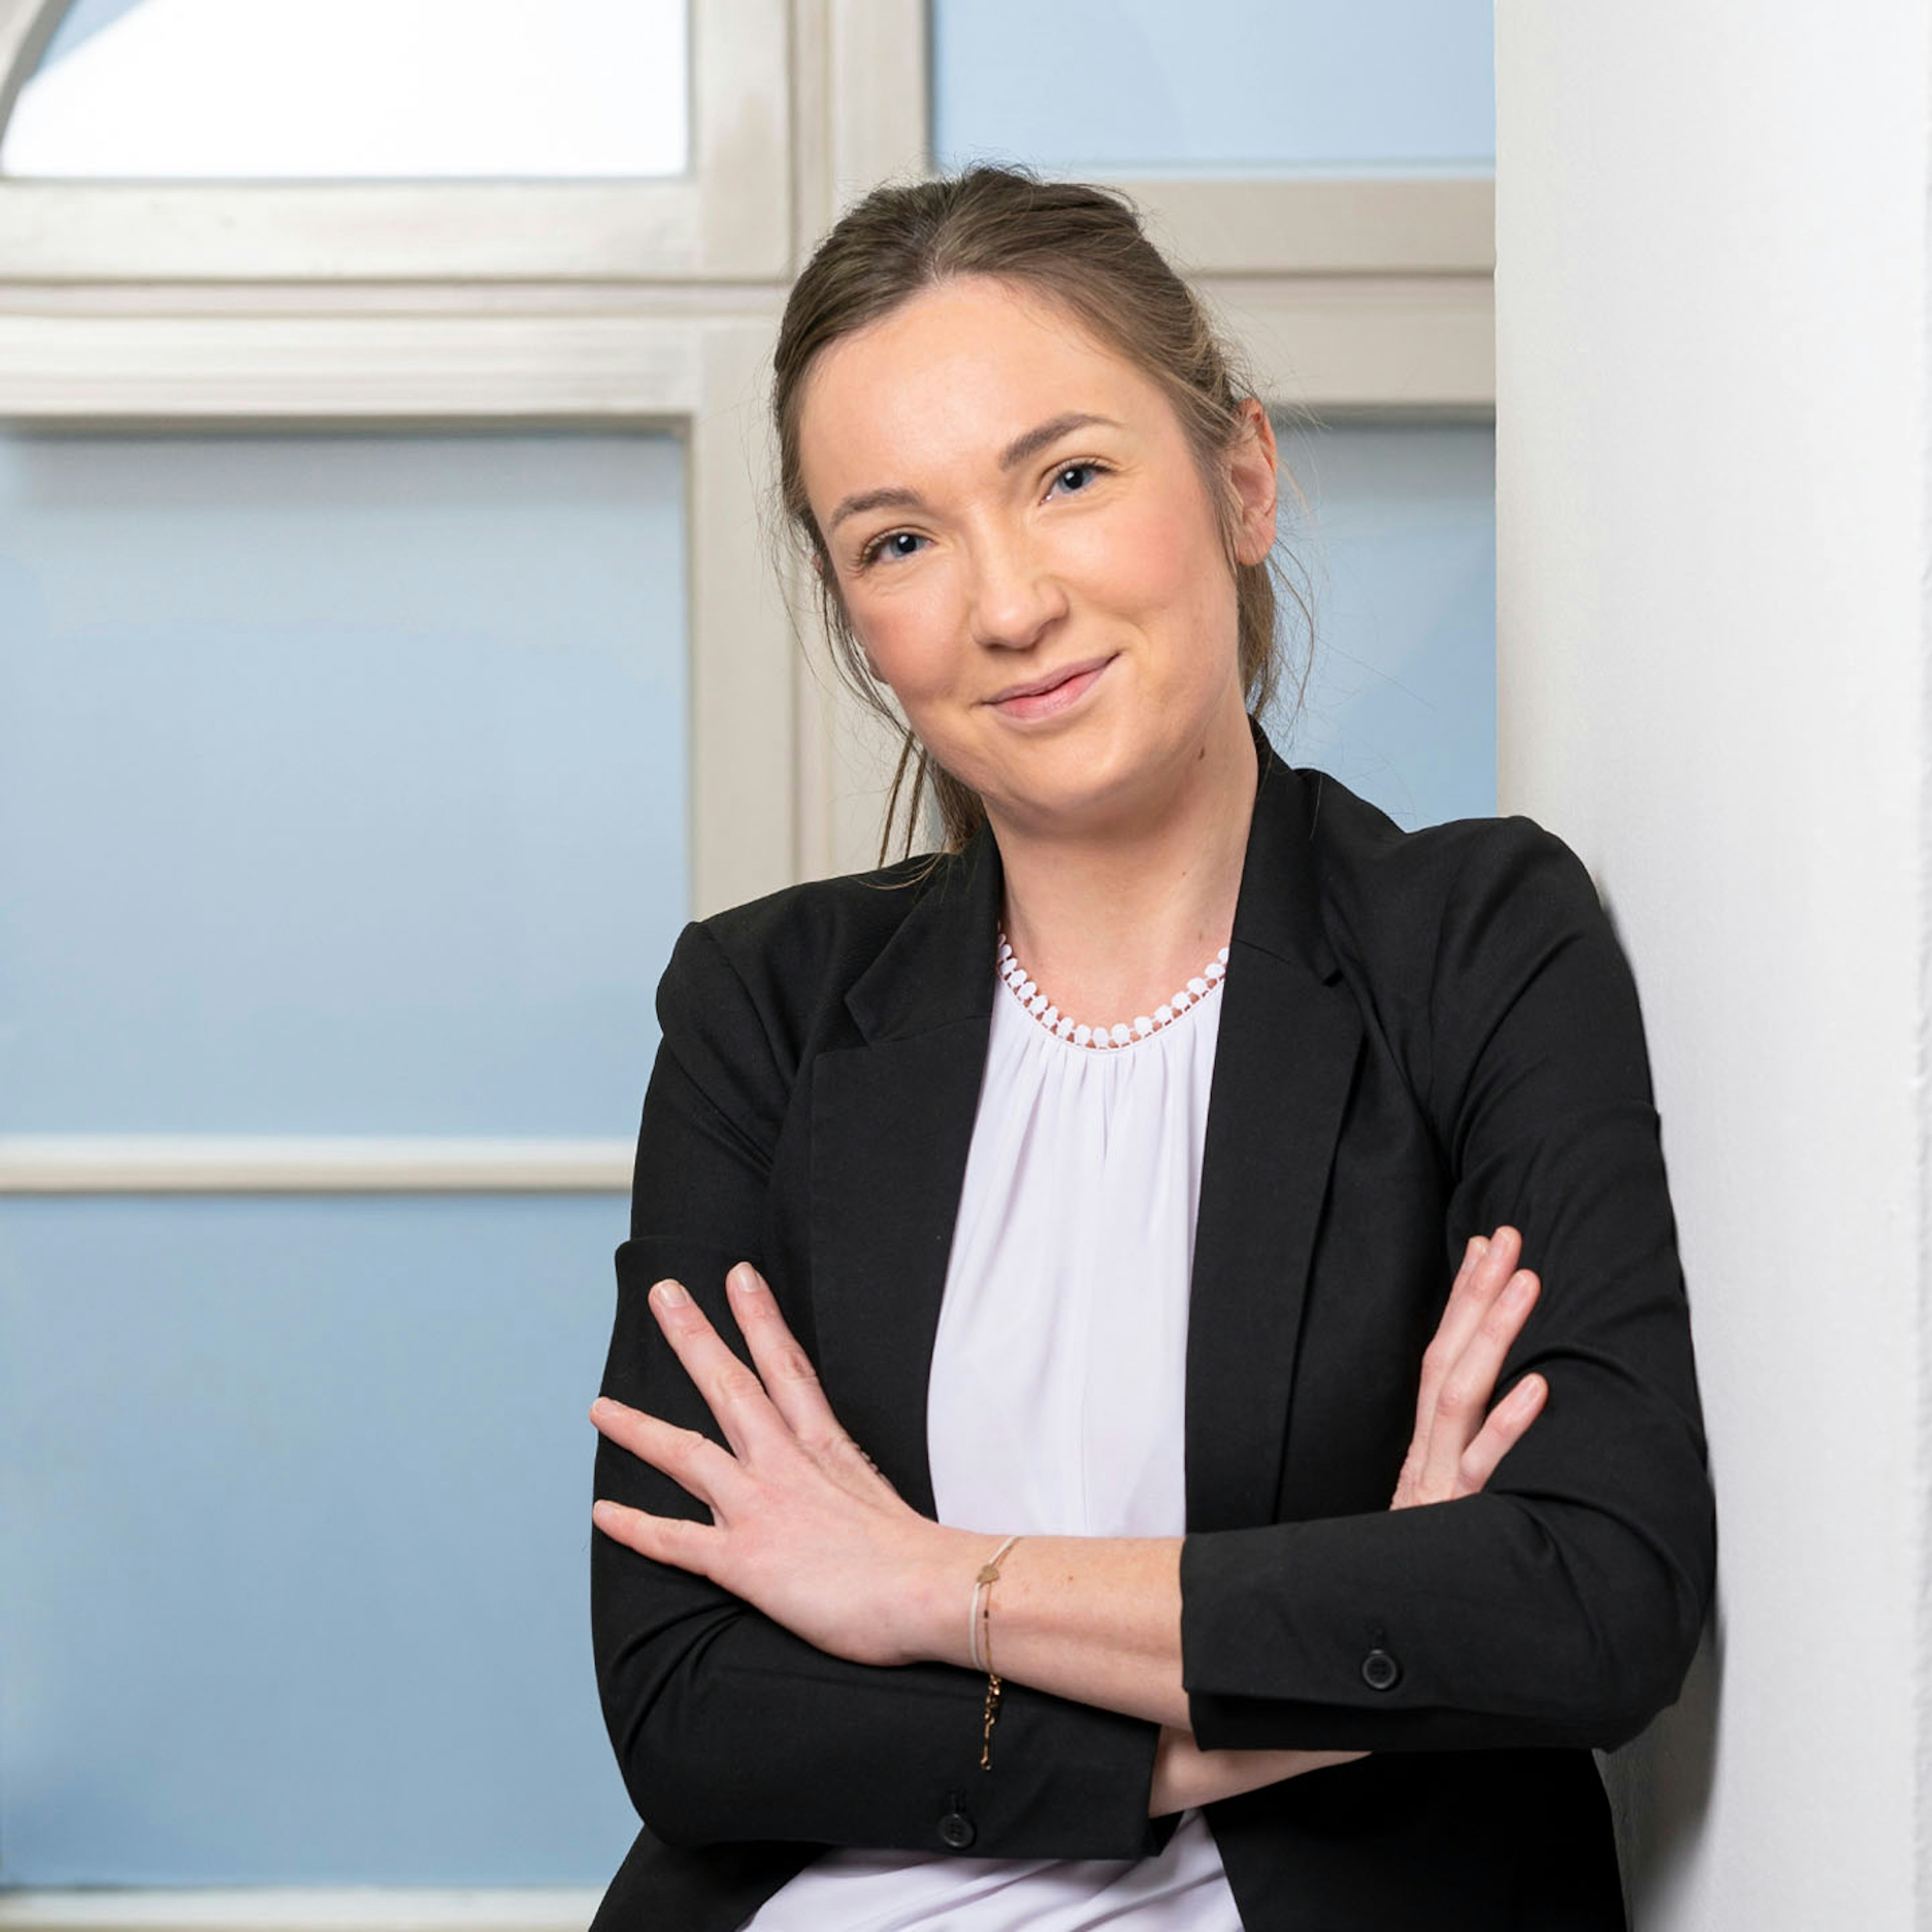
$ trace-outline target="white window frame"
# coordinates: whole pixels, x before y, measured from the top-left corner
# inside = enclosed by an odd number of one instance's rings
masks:
[[[869,867],[877,854],[884,737],[830,674],[796,571],[782,594],[763,548],[772,472],[765,400],[775,326],[802,250],[865,188],[929,168],[927,11],[922,0],[692,0],[693,174],[667,182],[239,186],[0,182],[0,422],[31,427],[625,425],[676,433],[686,447],[692,910],[700,916],[801,878]],[[1270,406],[1336,418],[1420,413],[1484,420],[1494,410],[1490,183],[1379,178],[1346,182],[1123,180],[1179,265],[1194,275],[1242,342]],[[624,1192],[633,1151],[629,1142],[92,1135],[0,1138],[0,1193]],[[589,1923],[597,1892],[269,1888],[198,1892],[22,1890],[0,1896],[3,1932],[567,1932]],[[0,122],[52,32],[63,0],[0,0]]]
[[[694,911],[709,912],[776,888],[794,876],[795,697],[791,619],[763,550],[758,440],[774,323],[770,316],[448,313],[396,316],[361,313],[155,314],[141,311],[0,314],[0,418],[34,428],[112,428],[614,426],[676,433],[685,445],[691,758],[688,848]],[[628,1142],[523,1142],[100,1135],[0,1136],[0,1192],[625,1191],[633,1150]]]
[[[890,737],[832,675],[796,570],[780,581],[764,555],[774,473],[764,397],[776,323],[805,247],[866,188],[929,171],[928,32],[923,0],[692,0],[694,172],[675,182],[251,186],[0,182],[0,421],[37,427],[588,424],[666,430],[685,442],[689,590],[692,910],[700,916],[802,879],[875,863]],[[1493,414],[1492,187],[1486,179],[1123,179],[1157,238],[1197,280],[1244,346],[1270,406],[1324,418],[1420,413],[1480,420]],[[0,1137],[0,1192],[622,1190],[628,1184],[628,1143],[100,1136]],[[0,0],[0,110],[12,102],[64,10],[64,0]]]
[[[0,283],[322,281],[419,284],[461,280],[772,280],[784,274],[791,250],[788,0],[690,0],[690,172],[657,180],[521,182],[202,183],[0,179]],[[67,8],[68,0],[0,0],[0,121],[4,119]]]
[[[770,473],[762,438],[764,376],[790,265],[796,212],[789,0],[693,0],[693,175],[668,182],[250,186],[0,182],[0,421],[32,428],[588,426],[668,431],[684,442],[688,590],[691,910],[700,915],[776,888],[797,876],[795,653],[786,599],[762,552],[761,521]],[[0,1136],[0,1193],[624,1191],[633,1150],[628,1142],[102,1134]],[[0,0],[0,103],[13,100],[64,8],[64,0]]]

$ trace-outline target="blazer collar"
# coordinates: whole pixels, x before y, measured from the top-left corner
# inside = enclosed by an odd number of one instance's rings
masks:
[[[989,1017],[995,979],[988,968],[994,954],[1004,882],[1004,866],[989,825],[983,823],[962,850],[938,862],[892,938],[846,994],[846,1005],[862,1037],[869,1042],[908,1038],[961,1020]],[[1251,946],[1326,980],[1336,969],[1323,928],[1311,841],[1318,809],[1322,773],[1300,772],[1282,761],[1259,724],[1248,719],[1257,754],[1258,778],[1229,950]]]

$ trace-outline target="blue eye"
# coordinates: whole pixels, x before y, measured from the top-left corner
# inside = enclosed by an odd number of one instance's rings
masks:
[[[868,542],[859,553],[856,566],[862,571],[879,560],[903,560],[918,554],[917,548],[929,540],[915,532],[899,530],[885,532]],[[1057,487],[1070,478],[1079,479],[1070,486],[1070,494],[1084,494],[1094,477],[1106,472],[1107,466],[1096,460],[1084,460],[1063,466],[1054,474],[1053,482]]]
[[[880,555],[900,559],[917,553],[913,550],[898,547],[902,544],[916,544],[926,541],[916,533],[908,531],[889,532],[869,542],[861,551],[858,561],[860,568],[865,568]]]

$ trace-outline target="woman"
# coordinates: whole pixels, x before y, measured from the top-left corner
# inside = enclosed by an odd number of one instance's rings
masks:
[[[1256,720],[1274,686],[1274,448],[1265,411],[1234,382],[1196,303],[1111,193],[977,168],[956,179],[878,190],[837,224],[794,288],[776,358],[782,481],[839,637],[898,700],[945,824],[938,854],[782,892],[686,927],[666,972],[598,1427],[592,1622],[613,1745],[646,1828],[604,1901],[599,1928],[1117,1928],[1621,1927],[1614,1846],[1590,1748],[1622,1742],[1677,1694],[1709,1600],[1714,1539],[1689,1332],[1634,989],[1585,871],[1560,842],[1522,818],[1405,832],[1332,780],[1286,766]]]

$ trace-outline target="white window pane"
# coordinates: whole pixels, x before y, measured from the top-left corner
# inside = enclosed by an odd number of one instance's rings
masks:
[[[161,179],[536,178],[662,176],[688,166],[688,40],[684,0],[76,0],[22,92],[0,142],[0,172],[28,177]]]
[[[1028,0],[932,0],[934,157],[948,170],[977,156],[1023,160],[1058,174],[1290,174],[1487,172],[1493,164],[1494,98],[1492,0],[1063,0],[1048,8]]]

